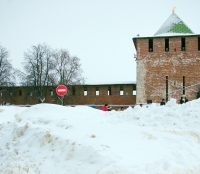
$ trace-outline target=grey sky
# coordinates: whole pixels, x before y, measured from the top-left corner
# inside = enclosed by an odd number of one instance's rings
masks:
[[[84,72],[83,75],[87,78],[86,83],[101,82],[111,82],[136,81],[136,63],[134,59],[135,49],[132,40],[138,33],[141,36],[153,36],[156,32],[172,13],[172,6],[177,7],[175,12],[196,34],[200,34],[200,26],[199,22],[200,12],[199,8],[200,4],[200,0],[169,0],[167,1],[149,0],[63,0],[0,0],[0,44],[5,47],[10,51],[10,57],[15,68],[22,69],[21,63],[23,60],[23,53],[33,45],[41,44],[45,43],[55,49],[58,48],[68,49],[70,54],[78,56],[81,60],[82,67]]]

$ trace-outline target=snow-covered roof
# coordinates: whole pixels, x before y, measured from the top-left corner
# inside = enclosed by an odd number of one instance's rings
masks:
[[[178,37],[183,36],[183,37],[190,36],[198,36],[199,38],[200,34],[192,34],[178,33],[162,33],[162,34],[151,36],[146,36],[134,37],[133,40],[138,39],[150,38],[154,38],[167,37],[165,36],[170,37],[175,37],[180,36]]]
[[[103,82],[87,82],[83,85],[115,85],[130,84],[136,84],[136,81],[120,81],[122,82],[116,81],[107,81]]]
[[[165,22],[155,34],[154,36],[155,36],[168,33],[169,33],[171,37],[172,34],[182,34],[180,35],[189,34],[194,34],[194,33],[180,18],[174,13],[173,12]]]
[[[197,34],[192,34],[186,33],[188,34],[184,33],[174,33],[168,32],[170,33],[164,33],[153,36],[154,37],[158,36],[156,37],[163,36],[188,36],[195,35]]]

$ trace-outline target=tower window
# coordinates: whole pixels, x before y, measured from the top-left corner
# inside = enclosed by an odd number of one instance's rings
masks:
[[[186,51],[185,44],[185,38],[181,38],[181,51]]]
[[[149,52],[153,52],[153,39],[149,39]]]
[[[165,52],[168,52],[169,50],[169,39],[167,37],[165,40]]]
[[[198,50],[200,50],[200,37],[198,37]]]

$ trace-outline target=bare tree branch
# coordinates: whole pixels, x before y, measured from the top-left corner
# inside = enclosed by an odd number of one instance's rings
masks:
[[[42,102],[43,102],[43,98],[45,98],[45,95],[43,91],[43,87],[52,84],[50,79],[49,77],[51,73],[52,68],[53,68],[51,60],[51,48],[48,46],[44,44],[42,45],[40,44],[36,46],[32,46],[32,49],[24,53],[24,60],[23,65],[25,72],[26,75],[25,76],[23,83],[33,87],[35,96],[37,98]]]
[[[41,102],[43,102],[45,98],[45,94],[43,88],[45,86],[50,86],[54,85],[55,86],[61,84],[67,85],[78,84],[84,83],[84,79],[82,76],[82,71],[81,67],[80,60],[77,56],[72,57],[70,56],[68,51],[63,49],[58,50],[54,50],[50,49],[51,48],[44,44],[42,45],[40,44],[36,46],[32,46],[32,48],[26,52],[24,54],[24,60],[23,65],[25,72],[25,74],[21,73],[21,79],[21,83],[28,86],[32,86],[33,93],[34,93],[36,98]]]
[[[54,78],[56,78],[58,83],[59,84],[71,85],[74,84],[80,84],[84,83],[84,77],[82,77],[82,71],[81,67],[80,60],[79,58],[75,56],[73,57],[70,56],[67,50],[59,49],[61,50],[55,50],[52,57],[54,58],[55,68],[55,73]]]
[[[14,86],[16,82],[15,73],[16,70],[12,67],[11,62],[8,57],[9,57],[9,52],[5,49],[7,48],[5,48],[0,45],[0,86]]]

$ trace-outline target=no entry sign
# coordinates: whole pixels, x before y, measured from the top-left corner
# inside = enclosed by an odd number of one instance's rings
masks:
[[[67,94],[67,87],[64,85],[59,85],[58,87],[57,85],[56,92],[59,96],[63,96]]]

